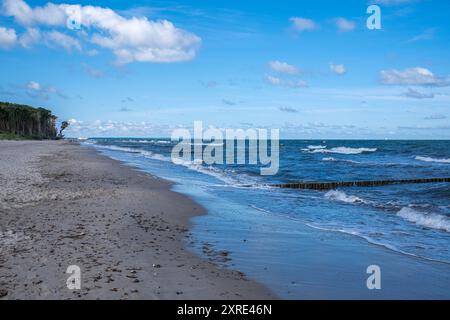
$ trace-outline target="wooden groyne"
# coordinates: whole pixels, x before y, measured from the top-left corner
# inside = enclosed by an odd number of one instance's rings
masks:
[[[370,187],[390,185],[403,184],[416,184],[437,183],[441,183],[450,182],[450,178],[430,178],[428,179],[420,179],[398,180],[383,180],[361,181],[355,181],[333,182],[300,182],[296,183],[280,184],[269,185],[267,186],[279,188],[298,189],[325,190],[329,190],[344,187]]]

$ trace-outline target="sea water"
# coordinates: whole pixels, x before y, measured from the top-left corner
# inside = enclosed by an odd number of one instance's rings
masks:
[[[167,139],[89,139],[84,145],[94,147],[103,153],[158,176],[175,182],[174,190],[192,197],[208,210],[208,215],[194,218],[191,238],[188,247],[200,255],[205,255],[202,249],[206,245],[218,251],[229,251],[231,260],[223,260],[224,266],[238,269],[266,284],[282,297],[353,297],[352,292],[359,298],[365,292],[363,286],[349,285],[345,294],[339,290],[346,284],[337,284],[335,279],[328,279],[335,284],[316,294],[305,293],[305,288],[316,290],[326,283],[327,269],[322,272],[320,284],[313,279],[320,276],[314,268],[336,267],[345,281],[364,280],[364,269],[360,274],[346,275],[346,266],[336,257],[326,250],[333,247],[350,260],[358,259],[355,252],[359,252],[362,261],[380,253],[385,254],[383,261],[388,257],[415,270],[422,270],[425,275],[440,273],[440,277],[429,280],[444,287],[435,289],[427,288],[412,290],[392,288],[392,295],[386,294],[379,297],[423,297],[422,293],[435,297],[450,287],[450,183],[392,185],[388,186],[343,188],[327,191],[277,189],[267,185],[303,181],[341,181],[432,178],[450,177],[450,141],[331,141],[280,140],[280,169],[276,176],[261,176],[257,165],[206,165],[196,162],[188,162],[177,165],[173,164],[170,157],[174,143]],[[405,282],[398,274],[402,270],[390,270],[392,279]],[[312,274],[309,286],[307,278],[294,274],[299,271]],[[425,266],[438,266],[428,271]],[[326,257],[337,261],[324,261]],[[352,265],[359,265],[354,261],[348,261]]]

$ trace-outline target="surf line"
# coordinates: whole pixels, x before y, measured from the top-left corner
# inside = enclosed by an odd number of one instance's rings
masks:
[[[266,184],[265,186],[269,187],[291,189],[300,189],[323,190],[330,190],[335,189],[341,187],[369,187],[390,185],[403,184],[415,184],[438,183],[443,183],[450,182],[450,178],[430,178],[426,179],[418,179],[396,180],[382,180],[360,181],[352,181],[330,182],[302,182],[282,184]],[[253,185],[245,185],[242,187],[253,187]]]

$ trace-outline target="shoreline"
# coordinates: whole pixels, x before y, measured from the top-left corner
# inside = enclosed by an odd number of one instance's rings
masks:
[[[200,257],[187,249],[185,240],[191,225],[191,218],[207,214],[206,210],[188,197],[171,190],[172,183],[129,166],[100,154],[93,149],[83,148],[76,143],[64,141],[0,141],[0,177],[8,183],[0,187],[0,299],[232,299],[276,299],[275,295],[261,284],[248,280],[242,272],[221,268],[216,264]],[[66,286],[67,277],[66,270],[69,265],[78,265],[81,269],[81,290],[69,290]],[[226,253],[214,252],[218,258]]]

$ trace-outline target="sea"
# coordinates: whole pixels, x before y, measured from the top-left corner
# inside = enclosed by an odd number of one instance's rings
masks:
[[[207,165],[198,161],[186,161],[175,165],[171,160],[171,152],[176,143],[168,139],[104,138],[92,138],[82,142],[83,146],[96,149],[101,153],[144,171],[174,182],[173,190],[189,196],[207,209],[208,215],[193,218],[191,232],[185,243],[188,249],[207,259],[213,259],[209,251],[205,252],[205,245],[219,252],[227,251],[227,259],[215,259],[223,267],[241,270],[250,277],[266,285],[282,298],[346,298],[351,297],[374,298],[448,298],[450,286],[450,183],[408,184],[367,187],[347,187],[324,191],[314,190],[280,189],[270,185],[284,183],[436,178],[450,178],[450,141],[312,140],[280,140],[279,155],[280,161],[278,174],[271,176],[260,176],[261,165],[239,165],[235,164]],[[391,280],[391,290],[375,294],[366,288],[367,264],[384,265],[386,278]],[[412,281],[416,289],[405,288]],[[252,147],[247,143],[244,148]],[[425,280],[429,285],[421,284]]]

